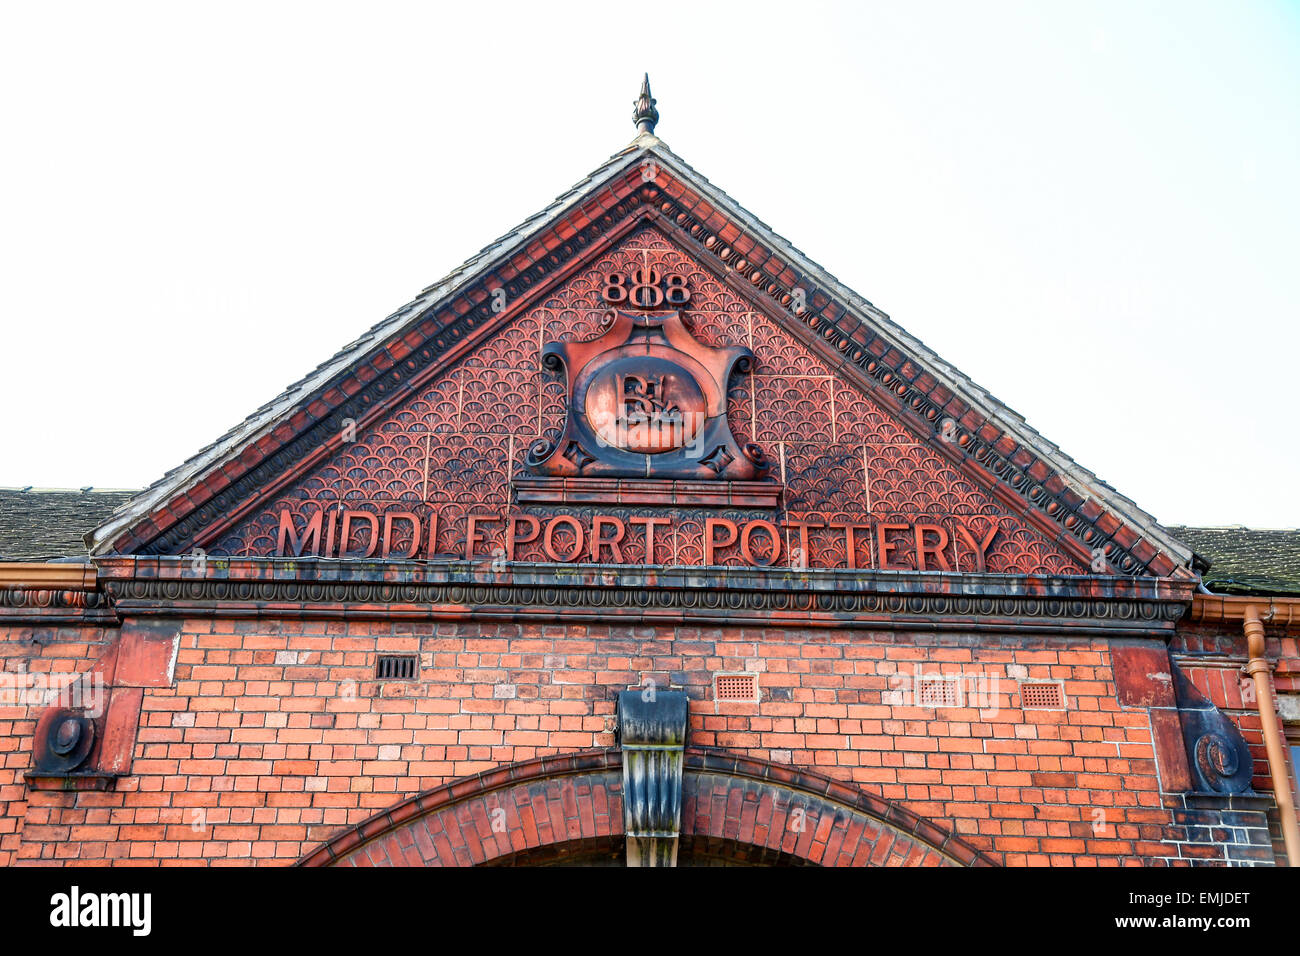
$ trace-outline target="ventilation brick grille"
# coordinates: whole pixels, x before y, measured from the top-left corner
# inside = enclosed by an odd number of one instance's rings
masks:
[[[715,674],[715,701],[739,701],[756,702],[758,698],[758,686],[757,675],[752,673],[743,673],[739,674]]]
[[[918,681],[917,694],[918,698],[917,705],[923,707],[955,707],[960,706],[960,687],[957,679],[941,677],[923,677]]]
[[[376,680],[412,680],[416,679],[418,661],[417,655],[411,654],[409,655],[379,655],[376,667]]]
[[[1056,682],[1026,682],[1020,684],[1020,690],[1022,709],[1064,709],[1064,697],[1061,684]]]

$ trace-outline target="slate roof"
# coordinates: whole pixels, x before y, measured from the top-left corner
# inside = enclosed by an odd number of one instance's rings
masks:
[[[36,489],[0,488],[0,561],[39,561],[89,558],[83,538],[86,532],[102,523],[138,492],[127,489]]]
[[[1241,527],[1206,528],[1169,526],[1170,533],[1193,548],[1195,552],[1211,562],[1211,569],[1203,575],[1203,584],[1213,592],[1228,594],[1300,595],[1300,529],[1249,529]]]

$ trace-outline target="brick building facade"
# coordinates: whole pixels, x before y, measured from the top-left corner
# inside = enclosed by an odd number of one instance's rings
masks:
[[[0,646],[7,696],[0,707],[0,863],[373,865],[583,863],[902,865],[1286,864],[1300,650],[1299,590],[1285,574],[1211,593],[1214,551],[1233,549],[1197,529],[1165,529],[696,173],[658,139],[648,86],[637,104],[638,137],[588,177],[153,486],[130,496],[9,494],[0,500],[10,531],[0,559]],[[1294,534],[1250,564],[1267,573]],[[93,527],[81,547],[56,536]]]

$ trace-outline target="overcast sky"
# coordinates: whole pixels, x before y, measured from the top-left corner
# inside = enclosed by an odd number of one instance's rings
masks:
[[[1297,381],[1300,377],[1300,4],[726,3],[636,4],[4,3],[0,17],[0,231],[3,422],[0,485],[140,487],[157,479],[617,151],[635,135],[630,116],[642,70],[649,70],[662,117],[657,133],[695,168],[1027,419],[1034,428],[1165,523],[1300,527]]]

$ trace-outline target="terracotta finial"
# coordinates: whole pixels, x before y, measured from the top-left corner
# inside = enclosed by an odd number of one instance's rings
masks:
[[[655,106],[657,102],[652,96],[647,72],[644,77],[639,96],[635,102],[634,122],[639,131],[653,134],[656,125],[659,119],[659,114]]]

